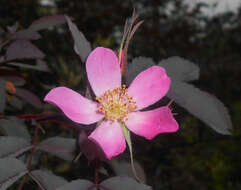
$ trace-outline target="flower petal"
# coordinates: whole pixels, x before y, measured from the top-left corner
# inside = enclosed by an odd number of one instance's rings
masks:
[[[137,108],[139,110],[153,104],[158,101],[166,94],[169,89],[170,85],[170,79],[166,74],[165,69],[159,66],[153,66],[148,69],[142,72],[133,80],[128,89],[128,95],[133,97],[136,102]]]
[[[93,90],[96,96],[101,96],[105,91],[114,89],[121,86],[121,73],[120,66],[118,62],[118,59],[116,55],[111,49],[100,47],[97,48],[91,52],[87,59],[86,64],[86,68],[88,79]]]
[[[121,153],[125,150],[126,146],[125,139],[120,125],[118,122],[104,121],[103,121],[100,126],[99,126],[93,131],[89,137],[89,139],[93,141],[99,145],[102,149],[108,159],[110,159],[115,156]]]
[[[179,128],[178,124],[174,118],[169,107],[165,106],[166,107],[161,107],[153,110],[141,112],[133,112],[128,115],[128,119],[125,123],[128,129],[134,133],[138,135],[142,136],[148,139],[152,139],[153,138],[157,135],[161,133],[177,132],[178,128]]]
[[[58,87],[53,89],[45,96],[44,101],[55,105],[59,107],[64,113],[68,118],[75,122],[83,124],[89,124],[94,123],[98,121],[104,117],[104,115],[97,112],[98,107],[98,104],[86,98],[85,98],[78,93],[68,88],[64,87]]]

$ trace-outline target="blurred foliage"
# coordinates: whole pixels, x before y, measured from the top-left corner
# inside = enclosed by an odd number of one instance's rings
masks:
[[[66,14],[73,18],[75,23],[94,47],[101,45],[116,49],[118,48],[126,18],[131,16],[133,7],[137,8],[137,12],[144,21],[131,42],[128,53],[129,59],[138,56],[144,56],[151,57],[157,62],[165,58],[176,55],[183,57],[198,64],[201,69],[201,79],[194,83],[199,87],[215,95],[224,102],[230,111],[234,127],[232,136],[224,136],[217,134],[176,105],[173,106],[178,114],[177,117],[181,127],[178,133],[169,135],[159,135],[154,141],[150,142],[134,136],[134,156],[143,166],[147,175],[147,182],[156,189],[201,189],[230,190],[241,189],[240,175],[241,167],[240,161],[241,157],[241,130],[240,126],[241,120],[241,89],[240,85],[241,77],[241,56],[240,52],[241,46],[241,7],[237,14],[229,12],[211,17],[204,15],[201,10],[204,4],[200,4],[191,10],[180,0],[155,0],[125,1],[118,0],[114,2],[109,0],[98,1],[56,0],[54,5],[41,5],[40,1],[24,0],[12,1],[0,0],[0,30],[5,31],[7,26],[11,26],[17,21],[20,26],[28,26],[33,21],[42,16],[57,14]],[[53,73],[43,74],[37,71],[23,72],[29,82],[24,86],[34,91],[42,99],[48,90],[54,86],[63,85],[84,92],[83,80],[85,74],[83,65],[73,49],[73,41],[68,29],[66,25],[41,32],[42,38],[35,43],[47,55],[46,60]],[[87,161],[83,158],[75,165],[56,160],[51,156],[42,155],[41,167],[54,169],[58,173],[70,179],[80,177],[91,179],[94,175],[93,170],[89,170],[92,166],[85,165]],[[45,128],[47,137],[57,133],[63,136],[67,134],[66,129],[61,130],[61,125],[53,125],[47,124]],[[11,114],[19,115],[31,111],[38,112],[26,106],[22,111],[11,111]],[[167,9],[170,4],[172,8]],[[46,106],[46,110],[50,107]]]

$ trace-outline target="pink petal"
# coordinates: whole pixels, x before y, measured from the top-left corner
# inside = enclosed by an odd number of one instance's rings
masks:
[[[64,113],[68,118],[75,122],[83,124],[89,124],[94,123],[98,121],[104,117],[103,114],[101,114],[97,112],[98,107],[97,109],[98,104],[90,100],[85,98],[78,93],[68,88],[64,87],[58,87],[53,89],[45,96],[44,101],[55,105],[59,107]]]
[[[113,89],[121,86],[121,73],[120,66],[118,62],[118,59],[115,53],[110,49],[105,48],[101,47],[97,47],[96,49],[91,52],[87,59],[86,64],[86,68],[88,79],[93,90],[96,96],[101,96],[105,91]]]
[[[126,146],[125,139],[123,135],[121,127],[119,123],[118,122],[104,121],[103,121],[100,126],[99,126],[93,131],[89,137],[89,139],[97,143],[102,149],[108,159],[110,159],[115,156],[121,153],[125,150]]]
[[[174,118],[172,114],[170,109],[166,106],[165,107],[161,107],[153,110],[141,112],[133,112],[128,115],[128,119],[125,123],[128,129],[134,133],[138,135],[142,136],[148,139],[152,139],[153,138],[157,135],[161,133],[164,133],[175,132],[179,129],[178,124]]]
[[[170,79],[166,74],[165,69],[159,66],[153,66],[148,69],[142,72],[133,80],[128,89],[128,94],[133,97],[136,102],[137,108],[137,109],[141,109],[153,104],[158,101],[168,92],[170,85]]]

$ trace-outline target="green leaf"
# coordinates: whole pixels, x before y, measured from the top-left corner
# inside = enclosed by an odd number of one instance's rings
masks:
[[[132,170],[135,177],[138,181],[141,181],[137,175],[134,165],[133,152],[132,147],[132,143],[131,139],[130,132],[127,128],[124,123],[121,123],[122,130],[126,141],[128,145],[130,153],[131,163]]]

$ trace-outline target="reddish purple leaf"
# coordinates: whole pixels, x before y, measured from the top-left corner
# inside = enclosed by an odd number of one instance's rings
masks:
[[[9,189],[10,186],[27,173],[27,169],[24,163],[17,159],[13,158],[2,158],[4,159],[0,159],[0,189],[3,190]]]
[[[49,28],[50,27],[56,26],[62,24],[66,22],[66,19],[64,15],[57,15],[53,16],[49,16],[43,17],[35,21],[30,25],[29,29],[31,29],[35,31],[37,31]]]
[[[37,40],[41,38],[41,35],[37,32],[30,29],[26,29],[18,31],[11,36],[13,40],[14,39],[22,39],[33,40]]]
[[[9,65],[20,67],[26,68],[29,69],[37,70],[39,71],[50,72],[50,70],[45,61],[41,60],[42,59],[37,59],[36,63],[35,65],[31,65],[23,63],[12,62],[6,63]]]
[[[0,113],[2,113],[4,111],[6,102],[6,97],[5,84],[5,80],[4,80],[0,78]]]
[[[228,110],[222,102],[214,96],[204,91],[200,90],[191,84],[174,80],[168,93],[167,92],[167,97],[174,100],[178,104],[205,123],[214,130],[219,133],[225,135],[231,135],[232,129],[232,122]]]
[[[90,181],[82,179],[76,179],[78,180],[74,180],[69,183],[68,183],[63,186],[57,188],[56,190],[81,190],[79,189],[84,190],[95,190],[97,189],[95,184],[94,184]]]
[[[0,136],[0,158],[11,157],[16,157],[23,153],[27,151],[32,147],[29,141],[25,140],[24,138],[9,136]]]
[[[34,45],[30,42],[26,40],[18,40],[14,42],[7,48],[6,56],[6,60],[10,60],[21,59],[43,59],[45,56],[43,52],[41,51]]]
[[[9,102],[8,103],[12,106],[19,110],[21,110],[23,108],[23,104],[22,100],[21,100],[15,96],[12,96]]]
[[[68,25],[73,37],[74,41],[74,49],[76,53],[80,56],[82,62],[84,63],[87,57],[91,51],[91,46],[90,44],[85,37],[82,32],[79,31],[77,27],[74,23],[72,23],[70,18],[66,16],[67,21]]]
[[[79,135],[78,141],[81,151],[86,157],[89,161],[91,161],[97,158],[98,159],[100,159],[105,160],[105,156],[101,148],[96,144],[92,141],[88,139],[88,137],[84,131],[81,131]]]
[[[37,183],[40,188],[37,189],[51,190],[55,190],[59,187],[61,187],[68,183],[65,179],[59,176],[54,175],[52,172],[48,171],[39,170],[35,170],[30,173],[29,174],[32,179]]]
[[[42,103],[38,97],[33,93],[27,90],[20,88],[16,88],[16,95],[21,98],[25,101],[36,107],[41,109],[42,107]]]
[[[124,190],[122,189],[128,190],[132,190],[136,189],[141,190],[149,190],[153,189],[151,187],[141,183],[139,183],[133,179],[132,178],[116,176],[116,177],[109,178],[101,183],[100,189],[103,190],[109,189],[114,190]]]
[[[23,86],[24,85],[26,81],[24,77],[23,76],[11,74],[12,75],[8,75],[2,76],[2,78],[13,83],[15,86]]]
[[[76,146],[75,139],[71,138],[55,137],[51,137],[53,138],[49,138],[41,142],[37,147],[40,150],[45,151],[56,156],[68,161],[72,161],[74,159],[75,155],[75,150]]]

